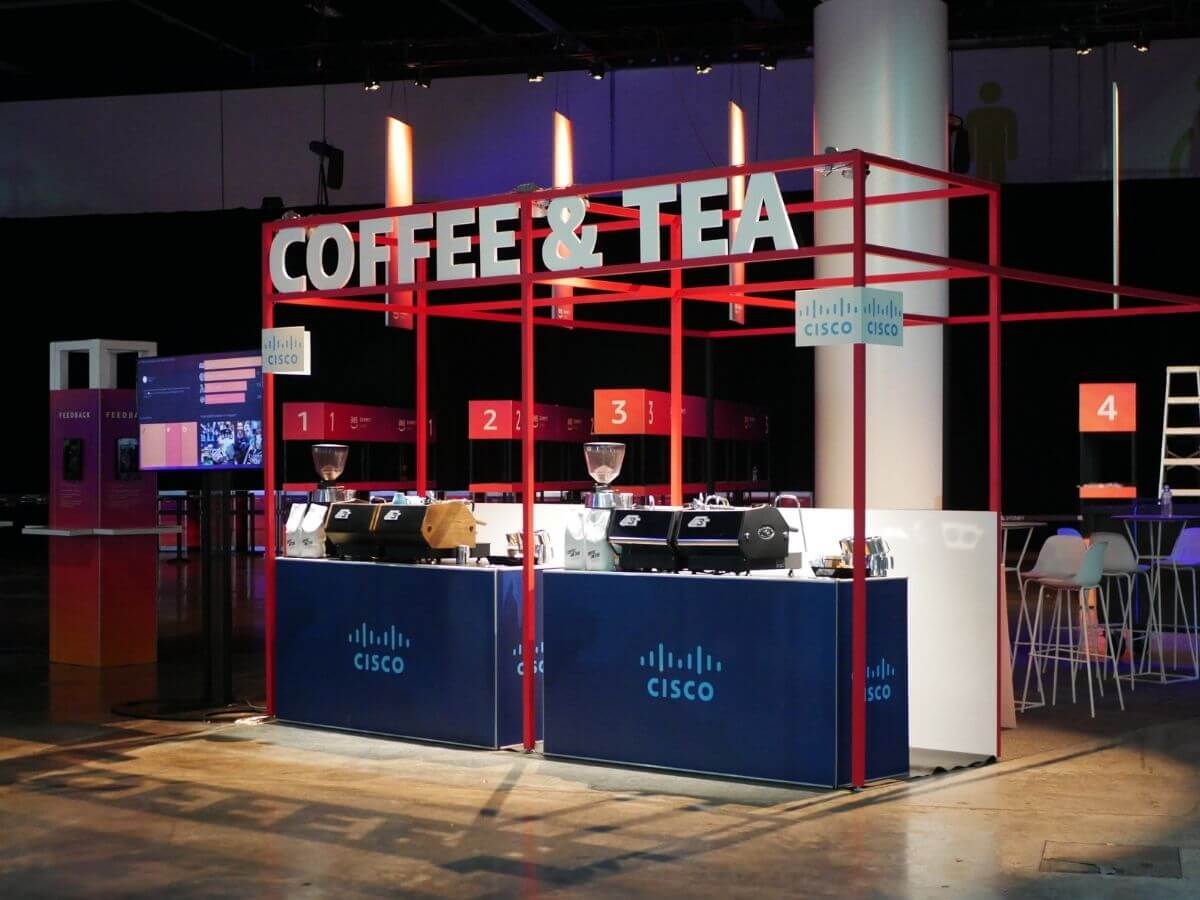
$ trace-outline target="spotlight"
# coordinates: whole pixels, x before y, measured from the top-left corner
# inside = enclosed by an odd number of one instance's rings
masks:
[[[544,80],[544,72],[540,69],[531,69],[528,73],[528,83],[542,83]]]
[[[589,77],[593,80],[600,81],[605,77],[605,70],[602,62],[596,61],[589,67],[588,72]]]
[[[1078,40],[1075,51],[1077,56],[1083,57],[1089,55],[1093,50],[1086,37],[1081,35]]]
[[[375,92],[380,90],[381,86],[379,82],[375,80],[368,80],[363,83],[363,90],[367,92]]]
[[[711,73],[713,68],[710,60],[707,54],[702,56],[695,66],[696,75],[705,75]]]
[[[773,53],[766,53],[761,57],[760,64],[761,68],[766,71],[774,71],[777,69],[778,61],[776,55]]]
[[[1140,53],[1145,53],[1149,51],[1150,47],[1149,41],[1145,40],[1143,32],[1139,32],[1138,37],[1133,41],[1132,45],[1135,50]]]
[[[431,77],[422,70],[418,70],[414,78],[413,84],[416,86],[427,89],[431,86]]]

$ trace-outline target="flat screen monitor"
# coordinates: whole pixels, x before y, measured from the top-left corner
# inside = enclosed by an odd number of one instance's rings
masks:
[[[137,406],[140,434],[140,467],[145,470],[194,470],[261,468],[263,457],[262,411],[263,407],[261,354],[253,351],[167,357],[150,357],[137,360]]]

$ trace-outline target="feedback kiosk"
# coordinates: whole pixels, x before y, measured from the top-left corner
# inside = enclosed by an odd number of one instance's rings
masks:
[[[50,538],[50,662],[99,667],[152,663],[156,658],[157,624],[156,612],[158,535],[181,529],[157,526],[156,476],[139,469],[138,430],[134,390],[117,389],[117,355],[154,356],[156,345],[138,342],[87,340],[50,344],[50,503],[48,527],[28,526],[23,532]],[[87,354],[89,387],[69,389],[70,355]]]

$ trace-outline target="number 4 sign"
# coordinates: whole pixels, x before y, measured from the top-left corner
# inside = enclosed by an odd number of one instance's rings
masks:
[[[1136,383],[1085,383],[1079,385],[1079,431],[1084,432],[1135,432],[1137,427],[1136,404]]]

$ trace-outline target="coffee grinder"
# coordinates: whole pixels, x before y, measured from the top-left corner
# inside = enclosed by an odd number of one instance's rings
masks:
[[[344,471],[350,447],[344,444],[320,443],[312,446],[312,459],[319,478],[317,488],[311,495],[312,502],[326,505],[355,499],[355,491],[347,489],[336,483]]]

